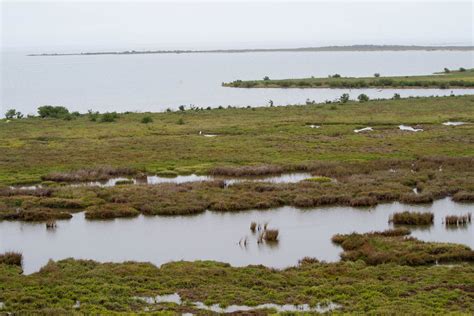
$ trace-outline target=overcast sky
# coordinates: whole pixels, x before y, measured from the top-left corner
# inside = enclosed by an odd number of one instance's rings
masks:
[[[401,1],[393,2],[385,1],[373,2],[351,1],[273,2],[269,1],[251,2],[238,1],[204,2],[168,2],[148,1],[144,2],[86,1],[29,2],[1,0],[2,50],[28,50],[32,52],[149,49],[180,49],[289,47],[358,44],[409,44],[432,45],[473,45],[473,1],[456,2],[452,1]]]

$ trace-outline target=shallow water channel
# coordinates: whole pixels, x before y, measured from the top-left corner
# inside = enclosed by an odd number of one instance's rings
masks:
[[[70,257],[96,260],[103,262],[111,261],[120,262],[128,260],[141,261],[148,261],[158,265],[171,261],[184,260],[213,260],[227,262],[235,266],[258,264],[279,268],[295,265],[299,259],[308,256],[327,261],[338,261],[341,248],[333,244],[330,239],[335,233],[363,232],[386,229],[393,226],[387,222],[392,213],[406,210],[415,211],[431,211],[435,213],[435,224],[429,227],[413,228],[412,235],[423,240],[461,243],[474,248],[474,229],[472,224],[461,228],[446,228],[442,222],[447,214],[464,214],[474,211],[474,204],[465,204],[455,203],[446,198],[427,205],[409,206],[398,203],[384,204],[371,208],[333,207],[324,207],[309,209],[299,209],[292,207],[282,207],[270,210],[258,210],[224,213],[207,211],[199,215],[166,217],[162,216],[140,217],[129,219],[118,219],[103,221],[87,221],[82,213],[76,213],[71,220],[58,221],[58,227],[53,230],[47,230],[44,223],[0,222],[0,252],[12,250],[22,252],[24,257],[24,272],[31,273],[36,271],[51,259],[57,260]],[[269,228],[278,228],[280,233],[279,242],[275,244],[257,244],[257,235],[250,231],[249,226],[252,221],[268,224]],[[246,236],[248,241],[246,246],[238,243]]]
[[[133,184],[150,184],[173,183],[180,184],[180,183],[204,181],[220,180],[224,181],[226,185],[247,181],[258,182],[283,183],[295,183],[313,177],[311,173],[301,172],[295,173],[286,173],[278,175],[260,176],[232,177],[201,175],[192,174],[190,175],[179,175],[175,177],[164,177],[155,175],[151,175],[141,178],[131,178],[119,177],[113,178],[103,181],[94,181],[74,183],[64,184],[67,186],[72,186],[76,187],[81,186],[90,186],[109,187],[117,185],[121,181],[125,181],[129,180],[133,182]],[[39,184],[38,185],[18,186],[13,186],[10,188],[28,189],[32,190],[43,187],[43,185]]]

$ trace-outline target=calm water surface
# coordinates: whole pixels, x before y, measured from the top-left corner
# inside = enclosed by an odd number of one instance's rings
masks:
[[[396,92],[403,96],[449,95],[452,91],[456,94],[474,93],[474,90],[443,90],[431,89],[390,90],[364,89],[359,90],[335,89],[241,89],[221,87],[221,83],[238,79],[258,79],[268,75],[272,78],[324,77],[336,73],[346,76],[371,76],[375,73],[386,75],[411,75],[428,74],[439,71],[446,67],[452,69],[474,67],[473,52],[426,51],[412,52],[284,52],[228,54],[173,54],[82,56],[35,57],[24,56],[28,53],[1,53],[1,95],[2,116],[8,106],[26,113],[35,113],[38,106],[46,104],[61,105],[82,112],[92,109],[102,111],[161,111],[181,105],[212,106],[258,106],[267,105],[269,100],[273,100],[275,105],[302,104],[307,98],[320,102],[337,98],[346,91],[353,99],[362,92],[373,98],[391,97]]]
[[[463,214],[474,211],[474,205],[454,203],[449,199],[443,199],[426,206],[409,206],[398,203],[380,205],[371,209],[344,207],[328,207],[312,209],[297,209],[293,207],[283,207],[265,211],[259,210],[231,213],[207,212],[193,216],[179,216],[171,217],[155,216],[149,217],[141,216],[131,219],[117,219],[105,221],[86,221],[83,213],[75,214],[71,220],[59,221],[56,230],[47,230],[44,224],[39,224],[16,222],[0,222],[0,253],[9,250],[21,251],[24,256],[24,269],[27,274],[36,271],[51,258],[57,260],[70,257],[96,260],[103,262],[111,261],[118,262],[129,260],[148,261],[158,265],[171,261],[182,260],[215,260],[229,263],[235,266],[258,264],[280,268],[295,265],[302,257],[309,256],[328,261],[338,261],[341,248],[331,243],[330,238],[337,233],[363,232],[386,229],[392,226],[388,222],[389,216],[394,212],[407,210],[435,212],[435,224],[428,228],[413,228],[413,235],[423,240],[461,243],[474,248],[474,225],[456,229],[446,229],[441,221],[448,214]],[[251,233],[249,227],[251,221],[268,222],[270,227],[280,229],[280,242],[276,245],[257,244],[256,236]],[[239,240],[248,237],[247,247],[239,245]]]

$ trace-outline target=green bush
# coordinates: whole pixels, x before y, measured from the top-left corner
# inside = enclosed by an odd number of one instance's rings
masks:
[[[347,103],[349,100],[349,94],[345,93],[343,94],[342,94],[339,100],[342,103]]]
[[[365,94],[360,94],[358,97],[359,102],[365,102],[369,101],[369,97]]]
[[[142,118],[141,123],[145,124],[152,123],[153,121],[152,117],[148,116],[146,116]]]
[[[88,110],[88,114],[87,114],[89,118],[89,120],[94,122],[98,119],[100,114],[98,113],[100,112],[96,111],[95,112],[91,110]]]
[[[38,113],[40,117],[45,118],[63,118],[69,114],[69,110],[66,108],[62,106],[54,106],[46,105],[38,108]]]
[[[115,112],[107,112],[103,114],[102,113],[101,120],[99,121],[104,122],[116,122],[114,121],[118,118],[118,114]]]

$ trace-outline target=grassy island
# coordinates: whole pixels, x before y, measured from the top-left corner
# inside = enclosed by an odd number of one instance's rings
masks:
[[[375,73],[373,77],[344,77],[338,74],[331,75],[327,78],[317,78],[313,77],[309,78],[291,79],[271,79],[266,77],[262,80],[238,80],[222,84],[226,87],[247,88],[347,88],[351,89],[374,88],[382,89],[385,88],[395,89],[414,88],[438,88],[442,89],[457,88],[474,88],[474,69],[466,69],[462,68],[453,72],[447,69],[442,73],[436,73],[431,75],[417,76],[391,76],[385,77]]]

